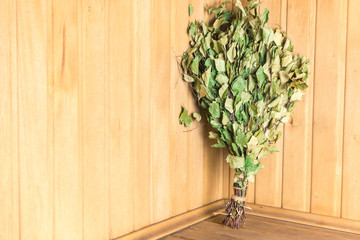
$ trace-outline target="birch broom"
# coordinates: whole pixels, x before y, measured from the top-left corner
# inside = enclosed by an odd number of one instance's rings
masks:
[[[209,132],[209,138],[217,141],[212,147],[228,149],[227,163],[235,170],[234,186],[234,193],[226,206],[224,224],[236,229],[245,224],[245,201],[248,185],[254,182],[254,177],[264,165],[259,161],[271,153],[279,151],[272,145],[281,137],[280,127],[289,120],[296,102],[302,99],[303,91],[308,86],[305,82],[308,77],[308,59],[300,55],[292,55],[293,47],[285,32],[278,29],[273,30],[267,27],[269,12],[266,8],[261,15],[257,13],[258,4],[251,0],[245,8],[238,0],[233,11],[227,10],[225,2],[217,8],[207,8],[208,13],[214,16],[214,22],[208,23],[195,21],[189,24],[188,32],[191,37],[190,47],[183,55],[181,63],[183,74],[183,78],[189,85],[213,130]],[[192,120],[185,107],[178,121],[189,127]],[[193,9],[190,5],[189,9],[190,15]]]

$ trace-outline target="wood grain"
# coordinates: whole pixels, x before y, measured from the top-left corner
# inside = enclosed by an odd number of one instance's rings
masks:
[[[132,86],[133,68],[132,64],[133,56],[133,36],[132,32],[133,16],[133,1],[109,1],[109,39],[108,43],[109,53],[109,118],[109,123],[110,169],[110,239],[130,232],[134,229],[134,172],[132,171],[135,165],[132,160],[135,153],[131,153],[131,134],[132,120],[131,116],[132,106]]]
[[[18,29],[31,29],[31,31],[17,31],[17,55],[18,77],[19,81],[18,88],[18,132],[19,136],[18,143],[19,154],[20,208],[20,232],[21,236],[26,236],[33,239],[49,239],[53,237],[53,202],[52,193],[53,189],[52,178],[52,154],[49,149],[52,139],[49,139],[48,132],[51,131],[52,123],[48,121],[48,107],[51,112],[52,105],[48,106],[48,83],[47,79],[48,75],[48,28],[47,23],[51,24],[51,10],[50,13],[46,2],[30,1],[17,1],[17,16],[16,20]]]
[[[131,117],[132,121],[131,130],[131,151],[133,154],[134,163],[133,167],[134,191],[134,210],[133,214],[134,220],[134,229],[138,229],[150,224],[150,218],[153,214],[153,200],[151,196],[152,179],[150,175],[152,171],[150,161],[150,59],[150,26],[151,15],[150,0],[136,0],[133,4],[133,42],[132,49],[133,53],[132,64],[133,64]]]
[[[82,135],[83,145],[82,149],[83,163],[83,225],[83,235],[84,239],[107,239],[109,234],[108,224],[109,214],[106,209],[109,200],[108,197],[106,177],[108,173],[108,169],[106,169],[105,147],[106,143],[105,132],[106,117],[105,112],[105,80],[105,36],[106,32],[104,23],[105,19],[105,9],[104,2],[88,0],[82,2],[82,28],[87,30],[82,33],[81,60],[82,66],[84,70],[81,75],[82,79],[82,97],[81,101],[82,115]]]
[[[358,124],[360,117],[360,112],[358,109],[354,109],[354,103],[359,102],[360,97],[357,91],[360,87],[360,84],[358,74],[360,70],[359,64],[360,60],[360,48],[358,44],[360,39],[360,33],[356,19],[360,12],[360,2],[351,0],[348,6],[348,23],[346,61],[346,85],[344,127],[344,146],[343,165],[342,204],[342,208],[341,217],[356,220],[360,220],[360,208],[359,204],[360,196],[360,176],[359,172],[360,166],[359,148],[360,144],[360,128]]]
[[[18,169],[16,152],[17,148],[15,144],[17,133],[13,130],[18,128],[16,119],[13,119],[13,112],[16,112],[17,108],[13,104],[13,100],[17,98],[16,91],[13,92],[12,86],[16,81],[16,74],[12,74],[12,66],[16,64],[12,47],[13,41],[12,37],[17,28],[12,29],[13,26],[12,21],[13,10],[11,1],[0,1],[0,13],[3,18],[0,23],[0,27],[4,33],[0,35],[0,79],[1,77],[0,86],[0,157],[1,161],[0,168],[0,208],[2,213],[0,216],[0,239],[17,239],[19,234],[18,227],[18,204],[19,206],[18,195],[19,195],[17,185],[18,173]]]
[[[54,11],[52,24],[53,32],[53,56],[54,78],[54,182],[54,186],[60,186],[54,188],[54,235],[56,239],[77,239],[82,238],[82,164],[79,160],[78,144],[79,140],[78,131],[78,83],[78,53],[77,49],[78,43],[78,6],[76,2],[68,1],[53,1],[53,7],[56,6],[56,11]]]
[[[170,90],[170,132],[171,136],[170,151],[170,159],[172,160],[171,173],[172,171],[170,184],[172,189],[172,215],[176,215],[187,211],[190,207],[190,200],[189,191],[190,187],[188,170],[189,166],[188,141],[187,132],[184,132],[184,127],[178,123],[178,118],[180,114],[180,106],[186,106],[186,102],[189,94],[191,94],[188,84],[182,80],[180,69],[180,64],[182,53],[188,46],[187,42],[188,38],[186,31],[188,22],[183,20],[188,18],[188,5],[186,1],[180,0],[171,0],[171,45],[170,54],[171,58],[170,63],[171,63]]]
[[[182,229],[188,226],[196,223],[213,216],[213,213],[219,211],[224,208],[224,200],[219,200],[209,204],[208,204],[196,209],[188,211],[184,213],[168,219],[164,221],[150,225],[146,227],[115,239],[120,240],[124,240],[145,239],[143,240],[157,239],[171,233]]]
[[[172,237],[183,239],[214,239],[223,240],[227,239],[230,240],[237,239],[241,240],[260,239],[277,239],[281,240],[294,239],[310,239],[314,240],[321,239],[339,239],[337,240],[346,239],[358,239],[359,235],[310,226],[294,223],[255,216],[248,216],[248,223],[245,227],[238,230],[223,226],[221,223],[225,217],[220,215],[196,224],[170,235]],[[160,238],[162,239],[173,239],[168,237]]]
[[[170,162],[162,159],[170,159],[170,145],[169,112],[170,106],[169,102],[170,98],[170,85],[169,81],[170,75],[171,34],[170,29],[171,17],[170,19],[171,1],[151,0],[151,11],[157,18],[152,18],[151,27],[151,75],[150,90],[151,94],[150,107],[150,137],[152,140],[150,144],[150,150],[151,172],[153,188],[152,190],[153,206],[153,217],[151,222],[158,222],[171,216],[171,205],[170,194],[171,189],[169,184],[170,180]]]
[[[317,6],[315,66],[314,99],[313,146],[312,185],[311,208],[311,212],[333,216],[340,216],[341,202],[342,157],[343,139],[343,112],[344,106],[345,62],[346,32],[344,22],[346,19],[346,1],[327,1],[319,0]],[[332,41],[332,45],[327,44],[330,38]],[[325,30],[331,27],[331,31]]]

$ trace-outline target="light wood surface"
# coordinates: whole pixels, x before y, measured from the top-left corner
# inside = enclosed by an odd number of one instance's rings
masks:
[[[345,239],[352,240],[359,239],[360,235],[321,228],[271,219],[257,216],[249,215],[248,216],[247,224],[238,230],[232,229],[221,224],[221,223],[225,217],[220,215],[206,220],[192,226],[179,231],[163,238],[160,240],[172,240],[181,239],[200,240],[204,239],[223,240],[232,240],[236,239],[241,240],[273,239],[284,240],[301,239],[322,240],[329,239],[340,240]]]
[[[329,1],[319,0],[317,4],[315,65],[314,74],[314,99],[313,144],[312,183],[311,212],[340,217],[341,203],[342,169],[343,133],[344,97],[345,71],[346,37],[347,1]],[[331,46],[327,43],[332,39]]]
[[[287,221],[308,225],[326,228],[341,231],[353,233],[360,234],[360,221],[353,220],[324,215],[304,212],[294,210],[290,210],[282,208],[272,207],[262,205],[252,204],[247,205],[254,211],[248,211],[248,214],[252,215]]]
[[[120,237],[115,240],[139,240],[141,239],[146,240],[157,239],[184,228],[208,218],[213,216],[214,212],[223,211],[225,204],[225,200],[219,200],[214,202],[176,216],[154,224],[145,227],[133,232]]]
[[[200,111],[187,85],[181,79],[178,66],[179,57],[188,46],[189,38],[185,30],[189,21],[209,19],[204,8],[205,4],[216,5],[224,0],[180,0],[162,1],[158,0],[110,1],[88,0],[70,1],[0,0],[1,25],[0,51],[0,239],[113,239],[232,195],[233,173],[225,162],[226,151],[210,148],[211,141],[207,139],[209,127],[205,125],[188,132],[177,123],[181,105],[187,107],[191,113]],[[300,52],[312,60],[309,83],[303,102],[299,103],[290,122],[284,129],[284,136],[277,145],[280,152],[262,161],[265,167],[248,190],[248,202],[305,212],[337,217],[338,221],[360,221],[359,193],[360,185],[360,144],[358,80],[360,50],[358,46],[360,32],[357,23],[360,6],[356,0],[327,1],[275,0],[264,0],[261,9],[268,8],[270,12],[270,26],[286,29],[295,46],[295,52]],[[188,3],[194,6],[193,16],[188,16]],[[193,123],[192,129],[202,124]]]
[[[342,187],[342,204],[341,217],[357,220],[360,220],[360,207],[359,203],[360,197],[360,156],[359,152],[360,146],[360,127],[357,123],[360,118],[360,113],[359,108],[354,109],[356,103],[360,102],[360,96],[357,91],[360,87],[359,75],[360,69],[360,65],[358,64],[360,61],[360,46],[356,43],[359,43],[360,35],[359,27],[356,20],[360,13],[360,2],[355,0],[350,0],[348,7],[347,52],[346,59],[346,82],[344,130],[343,156]]]

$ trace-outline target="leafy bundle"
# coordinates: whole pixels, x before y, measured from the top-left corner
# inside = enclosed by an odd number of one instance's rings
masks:
[[[308,87],[305,82],[308,77],[308,66],[309,62],[304,56],[292,54],[293,48],[290,40],[284,32],[279,29],[274,30],[267,28],[269,12],[266,8],[261,15],[257,15],[257,5],[252,1],[244,8],[238,0],[234,11],[226,10],[226,2],[217,8],[207,8],[209,14],[213,14],[215,18],[212,23],[198,22],[190,22],[188,30],[189,34],[192,38],[189,49],[184,54],[181,62],[184,80],[189,83],[198,102],[204,111],[207,119],[214,130],[209,133],[209,137],[218,141],[212,147],[227,148],[229,154],[226,160],[236,172],[234,183],[234,194],[227,207],[226,211],[228,215],[225,219],[224,224],[237,228],[244,223],[246,217],[244,209],[247,184],[254,181],[254,177],[263,166],[258,160],[266,157],[268,153],[278,151],[273,145],[281,135],[280,126],[288,121],[294,108],[294,104],[302,98],[302,90]]]

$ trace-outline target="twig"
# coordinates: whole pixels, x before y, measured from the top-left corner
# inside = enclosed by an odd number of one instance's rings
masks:
[[[203,126],[204,125],[206,124],[204,123],[201,124],[192,129],[188,130],[184,130],[183,132],[190,132],[198,128]]]

